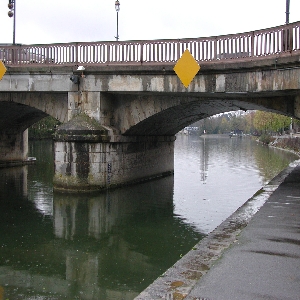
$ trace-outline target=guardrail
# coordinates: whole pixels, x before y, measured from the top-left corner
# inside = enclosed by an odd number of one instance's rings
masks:
[[[110,42],[89,42],[60,44],[38,45],[12,45],[0,46],[0,59],[8,66],[28,66],[28,64],[41,65],[108,65],[123,64],[121,65],[134,64],[138,65],[145,64],[151,65],[160,64],[174,64],[181,56],[184,51],[188,49],[197,61],[212,61],[241,58],[248,59],[266,56],[276,56],[281,53],[297,51],[300,50],[300,22],[294,22],[286,25],[260,30],[243,33],[226,35],[204,38],[179,39],[138,41]]]

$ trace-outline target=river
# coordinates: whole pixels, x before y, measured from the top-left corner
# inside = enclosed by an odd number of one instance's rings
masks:
[[[36,164],[22,167],[0,169],[0,231],[0,300],[29,299],[49,300],[60,299],[72,299],[131,300],[186,253],[201,239],[210,232],[229,216],[258,190],[298,157],[293,154],[264,146],[248,138],[230,138],[226,136],[210,136],[178,135],[175,145],[175,174],[171,176],[141,184],[90,195],[54,193],[52,184],[53,172],[53,164],[52,141],[30,141],[30,155],[37,158]]]

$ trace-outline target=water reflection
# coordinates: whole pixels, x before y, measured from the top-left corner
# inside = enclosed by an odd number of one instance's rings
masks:
[[[192,224],[198,229],[205,234],[210,232],[229,216],[257,191],[274,177],[292,161],[298,158],[293,154],[270,148],[258,143],[249,137],[241,138],[230,138],[226,135],[204,135],[200,137],[192,135],[179,135],[175,143],[175,147],[174,212],[179,216],[185,216],[187,224]]]
[[[150,183],[133,186],[129,188],[118,189],[98,194],[94,196],[84,195],[72,195],[55,193],[53,198],[54,214],[54,223],[55,233],[57,237],[68,239],[73,239],[75,235],[90,236],[99,239],[108,234],[113,233],[116,227],[123,223],[133,222],[133,225],[141,220],[149,219],[152,222],[155,218],[157,222],[169,218],[173,219],[173,192],[174,178],[171,176],[158,181],[154,181]]]
[[[274,174],[274,170],[282,170],[285,166],[287,161],[287,157],[295,157],[295,160],[299,158],[292,154],[275,148],[271,148],[266,146],[262,146],[260,147],[255,147],[255,149],[254,154],[257,165],[258,171],[261,177],[264,184],[266,183],[277,174]]]
[[[208,164],[208,151],[206,143],[206,136],[204,135],[200,141],[202,145],[199,148],[203,150],[200,152],[200,170],[201,180],[204,184],[205,183],[207,176]]]
[[[4,201],[11,198],[11,197],[15,197],[15,195],[17,195],[22,198],[27,196],[28,192],[27,183],[28,167],[26,166],[20,166],[22,167],[6,168],[0,168],[0,189],[1,193],[0,198],[1,201]]]
[[[203,236],[173,214],[173,196],[174,180],[172,176],[160,180],[95,195],[73,195],[54,193],[53,198],[53,217],[49,215],[49,209],[41,209],[41,203],[45,202],[49,196],[42,177],[43,171],[37,169],[31,184],[29,183],[29,197],[24,196],[22,191],[12,197],[8,206],[7,201],[1,201],[1,219],[6,221],[0,223],[1,232],[5,232],[0,238],[0,283],[3,299],[53,299],[132,299],[192,247]],[[17,169],[13,173],[16,178],[24,178],[24,172],[16,175]],[[40,194],[33,191],[38,187],[42,187]],[[8,218],[4,219],[3,214],[6,210]],[[33,171],[29,165],[29,173]],[[31,167],[38,169],[39,165]],[[37,177],[40,172],[40,182]],[[41,199],[44,193],[46,199]]]
[[[52,143],[47,141],[33,142],[30,146],[30,155],[37,157],[37,165],[18,168],[0,169],[0,299],[132,299],[189,250],[206,234],[218,225],[258,190],[263,182],[270,180],[293,159],[285,153],[262,147],[251,140],[231,139],[223,137],[197,137],[185,136],[177,138],[175,152],[175,175],[147,183],[91,195],[66,194],[54,193],[52,188],[53,168]]]
[[[30,156],[36,157],[38,163],[34,166],[29,166],[28,171],[28,186],[29,200],[34,202],[36,207],[43,215],[47,216],[52,217],[53,213],[53,207],[52,203],[53,197],[53,186],[52,184],[54,168],[53,163],[53,142],[49,140],[42,140],[38,141],[30,141],[29,150]]]
[[[54,193],[54,228],[56,237],[67,240],[72,249],[67,252],[67,273],[72,280],[80,283],[82,274],[86,274],[88,268],[77,272],[81,267],[90,266],[91,262],[99,267],[91,269],[96,273],[101,288],[106,287],[110,290],[116,289],[116,286],[123,286],[137,291],[144,281],[159,275],[164,271],[166,266],[171,265],[201,236],[195,232],[192,227],[184,223],[178,218],[174,218],[173,211],[173,177],[170,176],[161,180],[118,190],[111,191],[91,197],[74,196]],[[86,278],[95,278],[90,275]]]

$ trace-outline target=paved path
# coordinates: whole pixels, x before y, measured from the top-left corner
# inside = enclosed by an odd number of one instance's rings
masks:
[[[262,299],[267,300],[276,299],[285,300],[295,300],[300,299],[300,167],[296,167],[294,170],[270,197],[261,209],[252,219],[248,226],[244,228],[237,242],[228,250],[224,253],[222,257],[198,283],[194,287],[186,298],[187,300],[196,299],[227,300],[237,299],[242,300]]]
[[[206,238],[199,243],[185,256],[137,297],[136,299],[203,300],[231,300],[235,299],[244,300],[300,300],[300,165],[288,168],[271,181],[262,191],[260,195],[256,196],[224,222]],[[261,203],[261,197],[265,197]]]

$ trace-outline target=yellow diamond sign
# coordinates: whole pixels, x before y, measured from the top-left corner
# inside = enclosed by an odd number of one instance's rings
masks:
[[[189,51],[187,48],[185,51],[177,62],[174,68],[173,69],[185,87],[187,88],[193,79],[200,69],[200,66]]]
[[[5,73],[7,69],[6,68],[2,61],[0,59],[0,80],[1,80]]]

